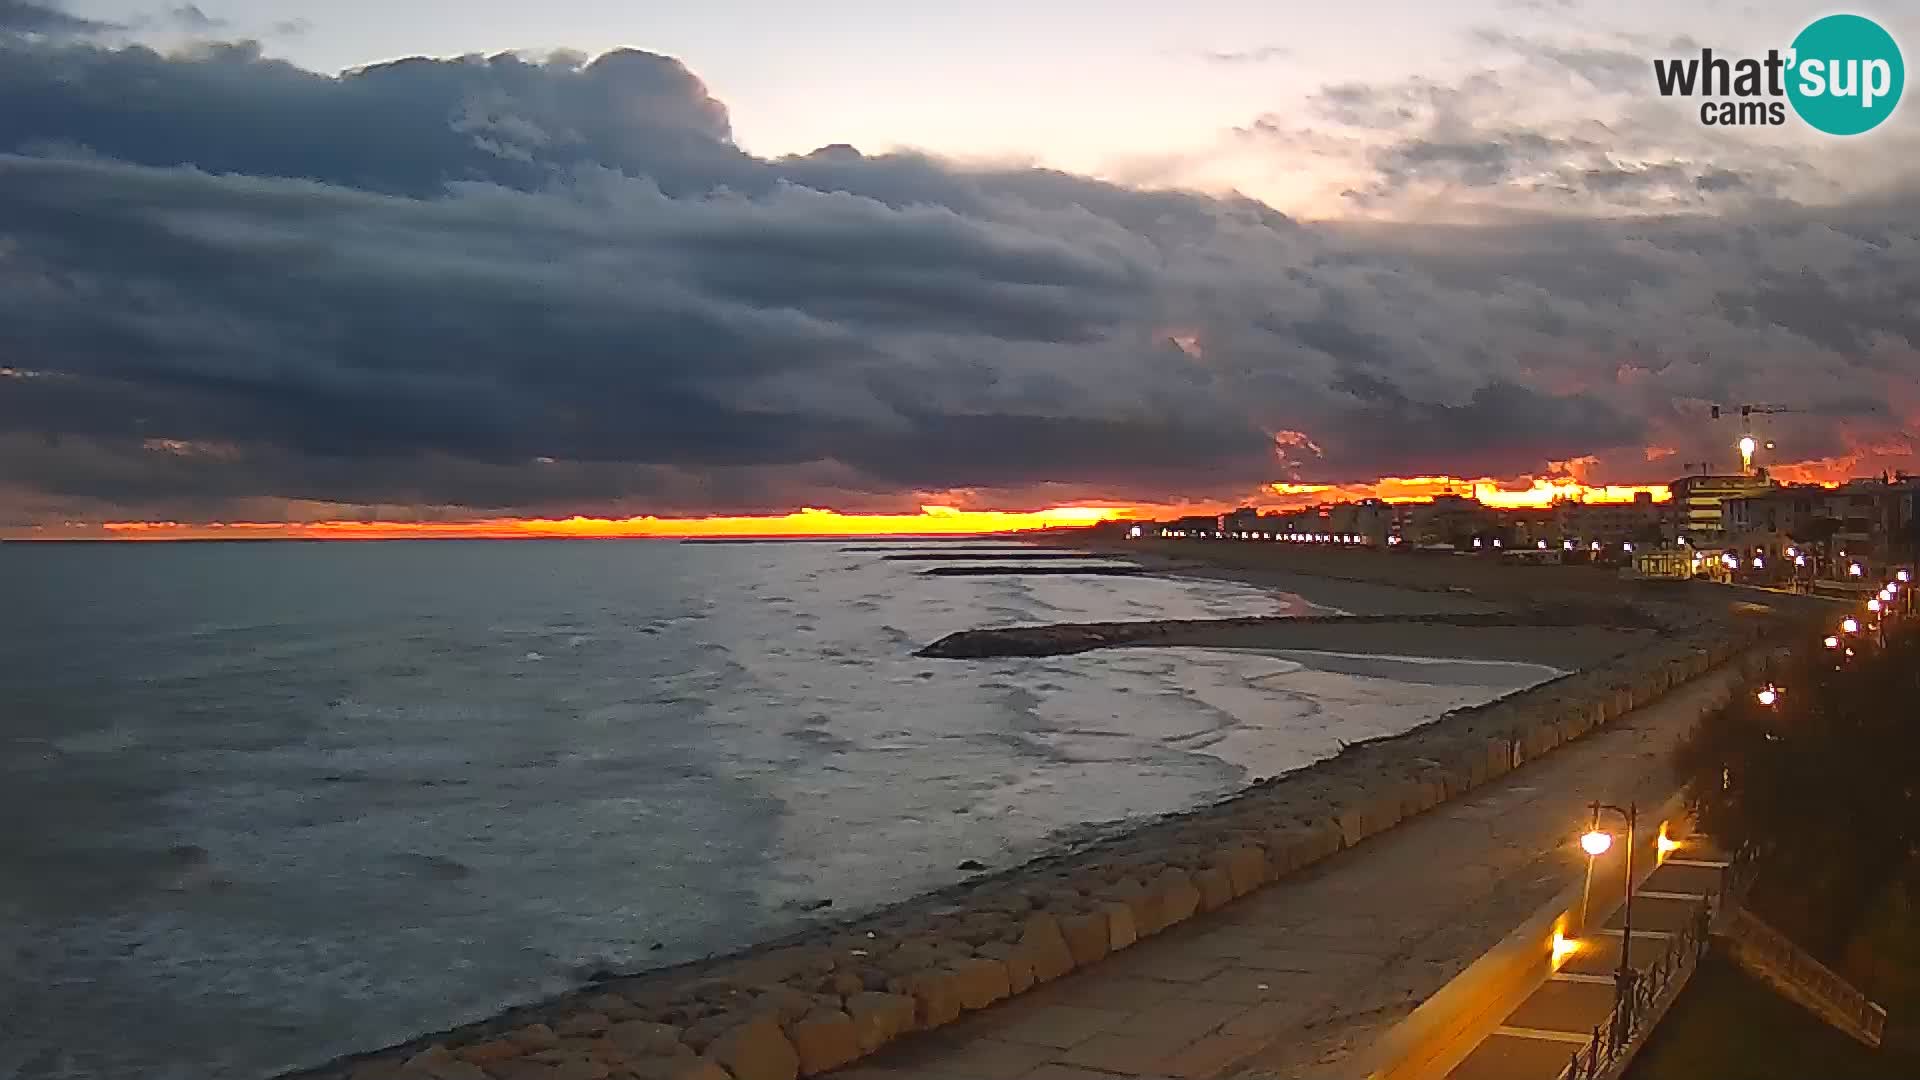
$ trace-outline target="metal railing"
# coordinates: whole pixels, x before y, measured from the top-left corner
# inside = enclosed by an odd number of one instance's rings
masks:
[[[1751,884],[1757,869],[1757,850],[1747,846],[1731,854],[1715,893],[1698,902],[1683,929],[1669,937],[1666,950],[1643,970],[1630,972],[1627,989],[1616,985],[1616,1005],[1608,1017],[1594,1028],[1589,1043],[1573,1053],[1557,1080],[1593,1080],[1619,1071],[1665,1012],[1709,948],[1715,924],[1734,908]]]
[[[1878,1047],[1884,1035],[1886,1012],[1850,983],[1755,915],[1745,910],[1733,911],[1729,932],[1741,950],[1754,958],[1762,968],[1814,1000],[1821,1012],[1831,1013],[1831,1018],[1842,1022],[1835,1026],[1852,1027],[1854,1035],[1871,1046]]]
[[[1560,1071],[1559,1080],[1590,1080],[1610,1074],[1614,1065],[1624,1063],[1681,989],[1710,944],[1712,921],[1715,911],[1714,897],[1701,900],[1683,929],[1667,938],[1667,947],[1660,956],[1640,970],[1628,969],[1624,987],[1616,983],[1616,1003],[1608,1018],[1594,1028],[1589,1043],[1572,1053],[1569,1063]]]

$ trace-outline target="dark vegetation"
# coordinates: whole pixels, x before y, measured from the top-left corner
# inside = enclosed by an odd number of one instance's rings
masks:
[[[1849,979],[1889,1012],[1881,1072],[1858,1071],[1855,1053],[1837,1051],[1828,1066],[1811,1070],[1799,1046],[1826,1046],[1833,1040],[1806,1033],[1808,1023],[1772,1012],[1797,1006],[1752,1004],[1747,1015],[1732,1006],[1765,991],[1736,985],[1723,972],[1687,989],[1677,1008],[1683,1016],[1672,1032],[1661,1026],[1647,1067],[1635,1066],[1635,1080],[1676,1076],[1920,1076],[1920,797],[1920,630],[1912,619],[1889,629],[1884,647],[1862,618],[1860,635],[1844,636],[1839,650],[1815,640],[1778,659],[1761,679],[1785,690],[1771,707],[1748,691],[1705,717],[1677,755],[1702,826],[1731,847],[1752,842],[1760,852],[1760,874],[1747,904],[1771,924]],[[1717,1042],[1725,1056],[1704,1072],[1694,1055]]]

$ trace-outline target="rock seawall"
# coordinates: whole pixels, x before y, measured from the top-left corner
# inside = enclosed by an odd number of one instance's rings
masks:
[[[1168,817],[1121,836],[732,957],[620,979],[482,1022],[297,1075],[370,1080],[791,1080],[830,1071],[911,1032],[932,1029],[1075,970],[1289,874],[1506,773],[1751,649],[1764,629],[1758,624],[1679,633],[1610,664],[1569,675],[1480,707],[1461,709],[1407,734],[1350,746],[1336,758],[1254,786],[1215,805]]]

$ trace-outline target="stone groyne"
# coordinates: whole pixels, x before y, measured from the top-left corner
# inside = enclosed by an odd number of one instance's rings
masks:
[[[1214,805],[1155,821],[1129,833],[738,955],[615,980],[486,1021],[300,1074],[330,1080],[793,1080],[838,1068],[912,1032],[930,1030],[1075,970],[1330,856],[1410,817],[1489,782],[1751,649],[1766,628],[1758,622],[1671,632],[1650,647],[1479,707],[1463,709],[1400,736],[1349,746],[1337,757],[1250,788]]]
[[[1669,629],[1673,622],[1634,606],[1561,605],[1537,607],[1519,611],[1390,615],[1251,616],[1225,619],[1169,620],[1071,624],[970,630],[952,633],[918,650],[915,655],[928,658],[971,659],[1065,655],[1111,646],[1178,643],[1196,633],[1214,634],[1224,630],[1278,630],[1333,626],[1339,627],[1409,625],[1473,628],[1506,627],[1605,627],[1640,630]]]

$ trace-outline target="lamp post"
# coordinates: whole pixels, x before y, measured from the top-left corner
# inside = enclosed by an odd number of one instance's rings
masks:
[[[1625,872],[1622,940],[1620,956],[1615,979],[1616,993],[1614,1030],[1616,1039],[1624,1037],[1625,1028],[1632,1023],[1631,1008],[1634,974],[1630,961],[1632,939],[1633,859],[1637,821],[1637,803],[1631,802],[1624,808],[1596,801],[1592,805],[1592,821],[1589,831],[1581,837],[1581,848],[1592,858],[1597,858],[1610,848],[1613,839],[1609,833],[1601,829],[1601,814],[1607,812],[1617,814],[1627,822],[1627,838],[1624,865]]]

